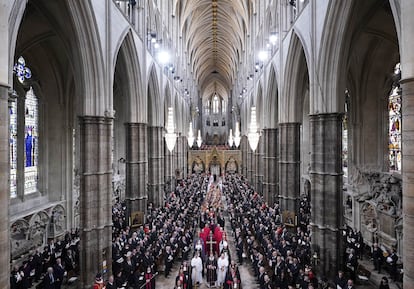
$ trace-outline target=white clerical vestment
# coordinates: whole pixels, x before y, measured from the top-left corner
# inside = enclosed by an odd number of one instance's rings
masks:
[[[193,283],[199,282],[199,284],[202,284],[202,274],[203,266],[201,258],[199,256],[195,256],[191,261],[192,271],[192,277]]]
[[[224,283],[225,279],[225,278],[229,264],[228,258],[225,255],[223,258],[223,256],[219,258],[217,264],[218,264],[217,273],[217,281],[219,286],[220,286]]]
[[[226,248],[228,248],[228,244],[226,240],[222,240],[219,245],[220,255],[224,248],[228,249]]]

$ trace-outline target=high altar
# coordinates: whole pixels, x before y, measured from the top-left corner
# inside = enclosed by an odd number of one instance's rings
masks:
[[[188,173],[202,173],[206,172],[211,173],[216,175],[220,175],[224,173],[237,173],[241,171],[242,161],[242,156],[240,150],[232,150],[227,147],[207,146],[202,149],[198,150],[189,150],[188,155]]]

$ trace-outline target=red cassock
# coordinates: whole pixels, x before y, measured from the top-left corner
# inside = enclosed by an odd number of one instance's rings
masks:
[[[155,279],[153,279],[153,274],[151,273],[145,273],[145,281],[146,279],[145,289],[155,289]]]
[[[202,240],[203,240],[204,244],[204,248],[207,248],[207,243],[206,243],[208,239],[210,231],[211,230],[207,227],[205,228],[201,231],[199,235]]]
[[[219,249],[219,244],[221,241],[223,237],[223,232],[220,228],[216,226],[214,234],[214,238],[216,242],[215,247],[215,251],[219,254],[220,254]]]
[[[182,284],[184,289],[187,289],[187,285],[188,281],[186,275],[184,274],[179,274],[176,279],[176,280],[180,280],[181,284]]]

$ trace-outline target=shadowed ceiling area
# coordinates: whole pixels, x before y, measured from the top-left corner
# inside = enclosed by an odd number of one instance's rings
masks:
[[[215,92],[226,99],[237,75],[237,70],[242,60],[248,28],[249,18],[253,7],[250,0],[177,0],[176,6],[180,19],[182,36],[190,65],[203,98],[207,98]]]

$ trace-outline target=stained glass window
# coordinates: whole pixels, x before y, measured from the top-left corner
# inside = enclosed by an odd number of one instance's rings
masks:
[[[10,125],[9,129],[9,133],[10,139],[9,138],[10,146],[9,150],[10,156],[10,197],[13,198],[17,197],[17,106],[16,101],[13,101],[9,109]]]
[[[38,146],[39,148],[38,139],[38,101],[33,91],[33,88],[30,88],[26,95],[25,104],[25,137],[24,141],[25,171],[25,184],[24,193],[27,194],[37,191],[38,177]]]
[[[401,75],[400,64],[399,62],[395,67],[394,72],[394,80],[391,91],[389,97],[388,105],[389,125],[389,154],[390,170],[397,171],[401,171],[401,124],[402,120],[401,109],[401,91],[399,81]]]
[[[20,83],[25,83],[23,82],[27,79],[30,79],[32,74],[31,75],[31,70],[26,66],[25,59],[21,56],[20,56],[17,61],[13,68],[13,71],[15,74]]]
[[[350,97],[348,89],[346,89],[345,92],[345,111],[342,123],[342,163],[344,176],[347,177],[348,173],[348,118],[350,101]]]

